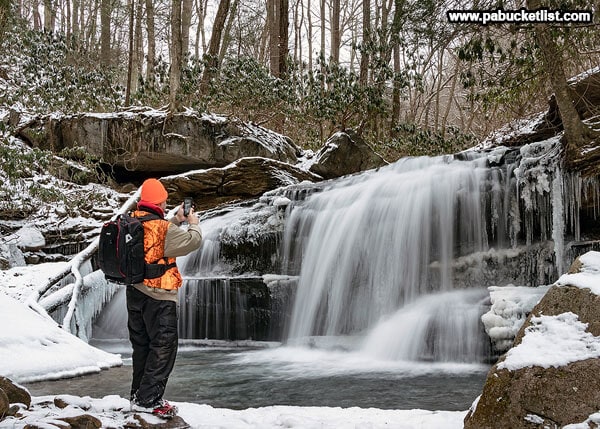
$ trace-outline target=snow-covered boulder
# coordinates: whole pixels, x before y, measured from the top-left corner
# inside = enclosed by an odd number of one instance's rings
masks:
[[[574,265],[576,273],[563,275],[534,308],[516,336],[514,345],[490,370],[482,393],[465,418],[465,429],[492,427],[496,428],[559,427],[583,422],[600,409],[600,392],[597,387],[600,383],[600,252],[588,252]]]
[[[24,404],[28,409],[31,403],[31,396],[27,389],[15,383],[7,377],[0,376],[0,390],[4,391],[10,404],[19,403]]]
[[[25,251],[36,251],[42,249],[46,244],[45,239],[41,231],[37,228],[33,226],[24,226],[15,233],[15,237],[16,237],[19,248]]]
[[[170,202],[177,203],[183,201],[183,197],[193,197],[196,210],[205,210],[230,201],[256,198],[268,191],[306,181],[314,182],[322,180],[319,176],[290,164],[263,157],[251,157],[238,160],[222,168],[212,168],[204,170],[195,170],[182,174],[162,178],[161,181],[169,191]]]
[[[342,176],[384,166],[388,163],[378,154],[353,130],[345,130],[347,131],[337,133],[330,137],[325,144],[317,154],[314,162],[310,168],[310,171],[328,179]]]

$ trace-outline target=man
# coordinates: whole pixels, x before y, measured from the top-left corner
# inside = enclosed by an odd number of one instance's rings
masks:
[[[127,287],[128,330],[133,350],[133,374],[131,390],[132,410],[147,411],[162,417],[173,417],[178,410],[166,401],[163,396],[168,378],[174,366],[178,346],[177,317],[178,290],[182,283],[182,279],[176,264],[176,257],[185,255],[199,248],[202,240],[202,235],[199,225],[199,221],[192,208],[186,217],[181,206],[175,217],[168,221],[164,219],[168,194],[163,185],[157,179],[148,179],[143,183],[137,209],[132,215],[143,221],[144,233],[144,255],[146,263],[162,269],[153,275],[147,275],[143,282]],[[190,224],[186,231],[178,226],[185,220]]]

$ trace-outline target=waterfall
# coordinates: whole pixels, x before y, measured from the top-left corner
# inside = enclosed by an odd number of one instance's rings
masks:
[[[245,329],[244,312],[245,302],[238,289],[232,288],[229,278],[220,279],[194,279],[186,281],[180,296],[180,312],[187,316],[181,318],[179,330],[182,338],[201,339],[205,338],[218,339],[245,339]]]
[[[559,142],[552,139],[513,150],[498,147],[494,152],[465,154],[459,157],[415,158],[403,159],[385,168],[334,181],[292,206],[286,221],[283,243],[284,268],[299,279],[287,337],[290,343],[314,343],[314,336],[364,336],[361,351],[376,358],[399,360],[454,361],[485,360],[491,351],[480,319],[489,304],[488,286],[512,283],[531,285],[549,284],[564,270],[580,236],[579,214],[582,190],[595,197],[598,185],[587,186],[575,173],[564,174],[558,162]],[[567,245],[567,236],[575,239]]]
[[[295,338],[317,335],[339,335],[355,333],[372,327],[382,315],[386,315],[426,294],[453,290],[451,267],[454,257],[484,250],[488,245],[485,191],[484,187],[491,178],[484,159],[457,162],[448,157],[405,159],[380,171],[349,178],[309,197],[304,205],[296,207],[289,216],[285,231],[295,231],[299,240],[286,240],[286,252],[302,259],[299,284],[288,337]],[[506,204],[497,207],[497,226],[506,229],[506,215],[500,211]]]

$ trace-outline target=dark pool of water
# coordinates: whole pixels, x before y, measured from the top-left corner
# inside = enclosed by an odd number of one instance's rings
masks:
[[[274,355],[267,351],[214,348],[180,349],[174,370],[168,384],[165,397],[173,401],[200,403],[235,409],[277,405],[356,407],[373,407],[385,409],[416,409],[460,411],[468,409],[476,397],[480,394],[486,375],[486,369],[478,366],[470,369],[413,371],[406,366],[402,368],[394,367],[379,370],[371,368],[365,371],[341,361],[345,357],[316,355],[299,361],[295,352],[290,352],[288,361],[281,359],[281,353]],[[30,383],[26,386],[34,396],[64,394],[97,397],[114,394],[128,398],[131,375],[131,360],[123,353],[124,366],[110,369],[97,374],[48,382]],[[336,371],[335,362],[341,363]]]

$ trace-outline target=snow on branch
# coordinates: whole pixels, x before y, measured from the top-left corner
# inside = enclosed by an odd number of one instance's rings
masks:
[[[80,272],[81,266],[96,253],[98,247],[99,237],[92,242],[86,248],[75,256],[69,263],[65,265],[64,269],[55,275],[31,293],[26,300],[28,306],[45,317],[49,317],[46,309],[39,305],[39,301],[42,296],[56,284],[68,275],[73,274],[75,278],[75,282],[67,313],[63,321],[63,329],[70,331],[71,321],[83,281],[83,277]],[[113,217],[114,220],[118,215],[129,212],[135,205],[141,193],[141,186],[122,206]]]

